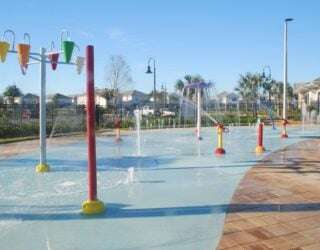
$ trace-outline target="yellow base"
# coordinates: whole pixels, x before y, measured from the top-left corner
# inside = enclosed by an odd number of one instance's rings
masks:
[[[36,172],[41,173],[49,172],[50,170],[49,165],[42,163],[41,163],[37,165],[36,168]]]
[[[82,205],[82,213],[85,214],[90,215],[103,213],[105,211],[105,207],[104,203],[99,200],[86,200]]]
[[[257,153],[263,153],[265,150],[266,149],[262,146],[256,146],[255,151]]]

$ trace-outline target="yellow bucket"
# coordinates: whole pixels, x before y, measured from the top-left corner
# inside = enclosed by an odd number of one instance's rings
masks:
[[[9,51],[10,45],[9,43],[4,41],[0,41],[0,56],[1,62],[5,62],[8,51]]]

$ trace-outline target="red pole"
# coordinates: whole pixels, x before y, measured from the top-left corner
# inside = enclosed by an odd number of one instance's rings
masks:
[[[261,122],[259,122],[258,126],[257,145],[255,149],[256,153],[261,153],[265,151],[265,149],[263,145],[263,123]]]
[[[258,130],[258,146],[261,146],[262,148],[263,144],[263,124],[261,123],[259,123]]]
[[[94,86],[94,47],[90,45],[86,49],[86,62],[87,84],[87,131],[88,153],[88,200],[92,201],[97,199],[97,191],[96,168],[96,153],[95,130],[95,109]]]

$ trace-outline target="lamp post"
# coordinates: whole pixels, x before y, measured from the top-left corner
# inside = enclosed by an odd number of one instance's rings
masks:
[[[284,124],[288,123],[286,121],[287,116],[286,113],[286,99],[287,93],[286,95],[287,83],[287,72],[288,68],[287,65],[288,53],[287,49],[288,31],[288,22],[290,22],[294,20],[293,18],[286,18],[284,22],[284,70],[283,93],[283,118]],[[284,126],[281,137],[284,138],[288,137],[286,130],[285,125]]]
[[[154,77],[154,81],[153,96],[153,106],[154,114],[156,114],[156,106],[157,108],[156,101],[156,65],[155,67],[156,62],[154,58],[150,57],[148,60],[148,64],[146,74],[151,74],[153,73]],[[152,60],[153,62],[153,72],[152,72],[151,68],[150,64]]]

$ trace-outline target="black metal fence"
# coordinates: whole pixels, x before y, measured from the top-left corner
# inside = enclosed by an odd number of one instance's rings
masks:
[[[38,135],[39,127],[39,105],[0,104],[0,138],[28,136],[34,136]],[[268,118],[272,113],[273,119],[281,119],[282,109],[282,104],[274,104],[270,106],[262,105],[241,103],[240,105],[234,104],[204,105],[204,108],[209,116],[214,117],[217,120],[229,124],[240,124],[242,125],[256,122],[257,115]],[[53,136],[65,133],[74,132],[82,132],[86,130],[86,110],[85,106],[75,106],[59,107],[48,103],[47,108],[47,134]],[[144,116],[141,122],[141,127],[148,129],[186,127],[192,127],[196,125],[196,111],[195,107],[191,108],[188,115],[183,114],[180,110],[180,105],[176,105],[170,109],[175,111],[175,116],[165,117]],[[114,128],[115,113],[121,116],[122,128],[135,128],[135,118],[132,111],[125,111],[117,112],[113,110],[96,107],[96,125],[97,129],[101,129]],[[301,115],[297,106],[290,104],[288,107],[288,119],[300,120]],[[205,126],[212,126],[213,122],[208,116],[202,116],[202,124]]]

